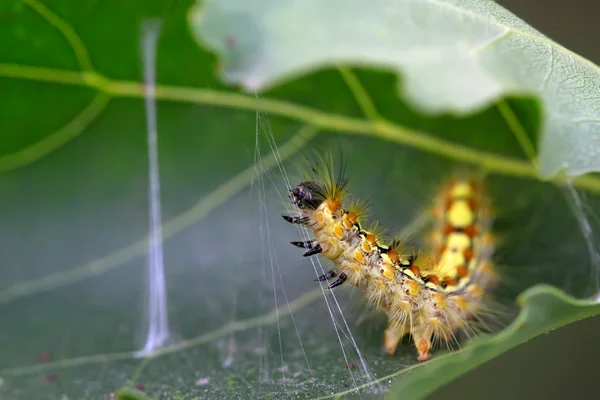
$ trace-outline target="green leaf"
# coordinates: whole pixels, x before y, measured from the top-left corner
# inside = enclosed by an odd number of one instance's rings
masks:
[[[115,398],[118,400],[149,400],[149,396],[148,398],[142,391],[134,389],[128,387],[124,387],[115,392]]]
[[[411,374],[411,379],[399,380],[393,389],[389,397],[414,399],[423,398],[432,391],[428,381],[435,379],[441,380],[440,385],[450,382],[454,378],[464,373],[482,363],[534,337],[559,327],[600,312],[600,304],[596,301],[577,301],[567,296],[561,291],[549,286],[540,285],[528,290],[519,296],[518,301],[522,308],[520,315],[508,328],[496,336],[475,342],[461,351],[449,354],[439,358],[435,363],[422,364],[414,368]]]
[[[554,42],[491,0],[367,0],[353,1],[350,6],[346,0],[309,0],[300,2],[272,0],[241,1],[233,0],[210,0],[189,15],[196,36],[211,47],[221,56],[224,80],[254,90],[270,87],[288,78],[325,66],[334,66],[339,63],[374,67],[400,72],[402,79],[400,95],[412,105],[429,113],[451,112],[464,115],[498,102],[505,96],[522,95],[537,95],[542,100],[544,121],[539,158],[539,173],[548,179],[563,170],[572,176],[600,170],[600,158],[597,143],[600,138],[600,122],[597,111],[600,107],[600,69],[594,64]],[[533,155],[535,150],[528,144],[526,151]]]
[[[423,221],[436,188],[456,170],[486,171],[490,194],[498,214],[494,229],[500,240],[496,258],[504,286],[493,298],[516,314],[513,301],[520,292],[538,283],[552,284],[579,298],[595,293],[594,266],[580,224],[587,222],[585,210],[600,205],[600,182],[596,176],[582,176],[572,181],[572,192],[559,181],[542,181],[527,156],[541,131],[547,138],[549,130],[541,118],[546,102],[512,91],[493,107],[485,108],[485,87],[455,94],[463,109],[460,116],[423,114],[426,105],[396,92],[397,74],[371,58],[359,67],[307,64],[303,76],[285,75],[256,97],[224,86],[214,64],[244,66],[252,46],[259,46],[253,59],[274,68],[281,62],[258,50],[265,43],[243,30],[257,21],[263,30],[275,9],[266,7],[260,15],[250,11],[231,23],[230,14],[217,12],[220,3],[207,3],[204,18],[216,33],[234,32],[235,51],[221,59],[209,49],[199,47],[188,24],[194,2],[107,1],[82,3],[76,0],[14,0],[1,4],[0,101],[0,207],[3,211],[0,247],[0,315],[3,350],[0,362],[0,398],[105,398],[114,393],[132,393],[138,385],[149,398],[239,398],[336,397],[360,387],[359,396],[380,397],[393,377],[405,390],[432,390],[470,368],[539,333],[598,312],[597,307],[570,299],[550,288],[531,288],[521,315],[504,333],[465,344],[460,352],[448,354],[438,348],[430,362],[416,365],[414,348],[407,340],[394,358],[380,355],[384,325],[380,315],[367,310],[357,291],[342,287],[334,293],[371,375],[367,377],[335,306],[339,339],[311,264],[288,244],[298,236],[279,216],[285,208],[285,187],[276,158],[266,140],[272,132],[284,167],[294,179],[297,163],[312,149],[328,150],[349,160],[348,171],[352,193],[373,202],[373,217],[394,230],[412,233],[416,240],[424,236]],[[162,18],[157,65],[158,122],[167,286],[173,343],[143,360],[136,356],[144,341],[148,204],[146,132],[140,49],[140,24],[147,18]],[[299,12],[291,23],[318,30],[318,17],[303,21]],[[262,178],[255,167],[257,133],[264,167]],[[259,215],[262,183],[265,189],[266,217]],[[287,41],[289,56],[308,51]],[[454,100],[449,91],[439,89],[443,106]],[[514,333],[519,322],[526,322],[526,331]],[[580,196],[584,205],[574,203],[571,192]],[[478,106],[467,94],[481,96]],[[461,369],[451,365],[460,357]],[[373,1],[368,12],[378,12]],[[426,393],[413,391],[413,399]],[[284,34],[263,38],[286,38]]]

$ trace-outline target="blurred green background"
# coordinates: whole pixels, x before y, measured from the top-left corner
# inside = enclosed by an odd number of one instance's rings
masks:
[[[600,397],[600,387],[597,383],[597,367],[600,356],[600,347],[598,343],[598,335],[600,331],[600,317],[594,317],[570,325],[536,338],[489,362],[440,389],[429,398],[433,400],[452,399],[549,399],[594,398]],[[597,42],[600,37],[600,25],[597,21],[597,17],[600,13],[600,2],[592,0],[574,0],[567,3],[560,0],[529,1],[513,0],[498,0],[498,2],[539,30],[561,44],[596,63],[600,63],[600,47]]]

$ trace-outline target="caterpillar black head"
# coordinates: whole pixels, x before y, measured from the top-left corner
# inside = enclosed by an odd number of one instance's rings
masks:
[[[299,184],[290,191],[291,193],[290,198],[293,204],[302,209],[317,209],[325,199],[322,187],[313,181],[306,181]]]

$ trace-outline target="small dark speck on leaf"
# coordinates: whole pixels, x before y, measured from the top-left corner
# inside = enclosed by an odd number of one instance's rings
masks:
[[[356,367],[357,366],[353,363],[347,365],[347,369],[352,370],[354,370]]]
[[[55,373],[51,373],[46,375],[45,374],[44,381],[48,383],[52,383],[58,381],[59,379],[59,374]]]
[[[145,386],[144,388],[144,385],[140,384],[138,384],[134,387],[138,390],[144,390]]]
[[[51,362],[53,359],[53,354],[50,352],[43,352],[38,355],[38,361],[45,363],[47,362]]]
[[[227,36],[225,39],[225,44],[228,48],[232,48],[236,46],[236,39],[232,36]]]

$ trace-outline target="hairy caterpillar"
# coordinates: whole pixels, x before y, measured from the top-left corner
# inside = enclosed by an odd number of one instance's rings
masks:
[[[491,260],[494,246],[490,228],[492,217],[482,186],[469,179],[455,179],[445,186],[435,200],[433,208],[434,228],[430,236],[431,250],[424,258],[420,266],[416,266],[414,253],[407,252],[399,240],[394,240],[387,246],[382,235],[370,230],[363,229],[362,221],[367,207],[361,202],[347,203],[347,181],[343,172],[336,177],[333,171],[331,159],[322,158],[309,177],[290,190],[290,199],[299,212],[296,216],[282,216],[286,221],[306,227],[313,236],[311,240],[291,243],[306,250],[304,257],[320,254],[333,262],[334,268],[316,280],[323,281],[336,278],[328,287],[332,289],[347,282],[361,289],[368,301],[387,314],[388,326],[384,334],[384,344],[388,353],[393,355],[399,342],[405,335],[410,334],[417,349],[419,361],[429,359],[432,342],[456,340],[454,332],[472,330],[470,323],[478,318],[484,307],[485,296],[495,280]]]

